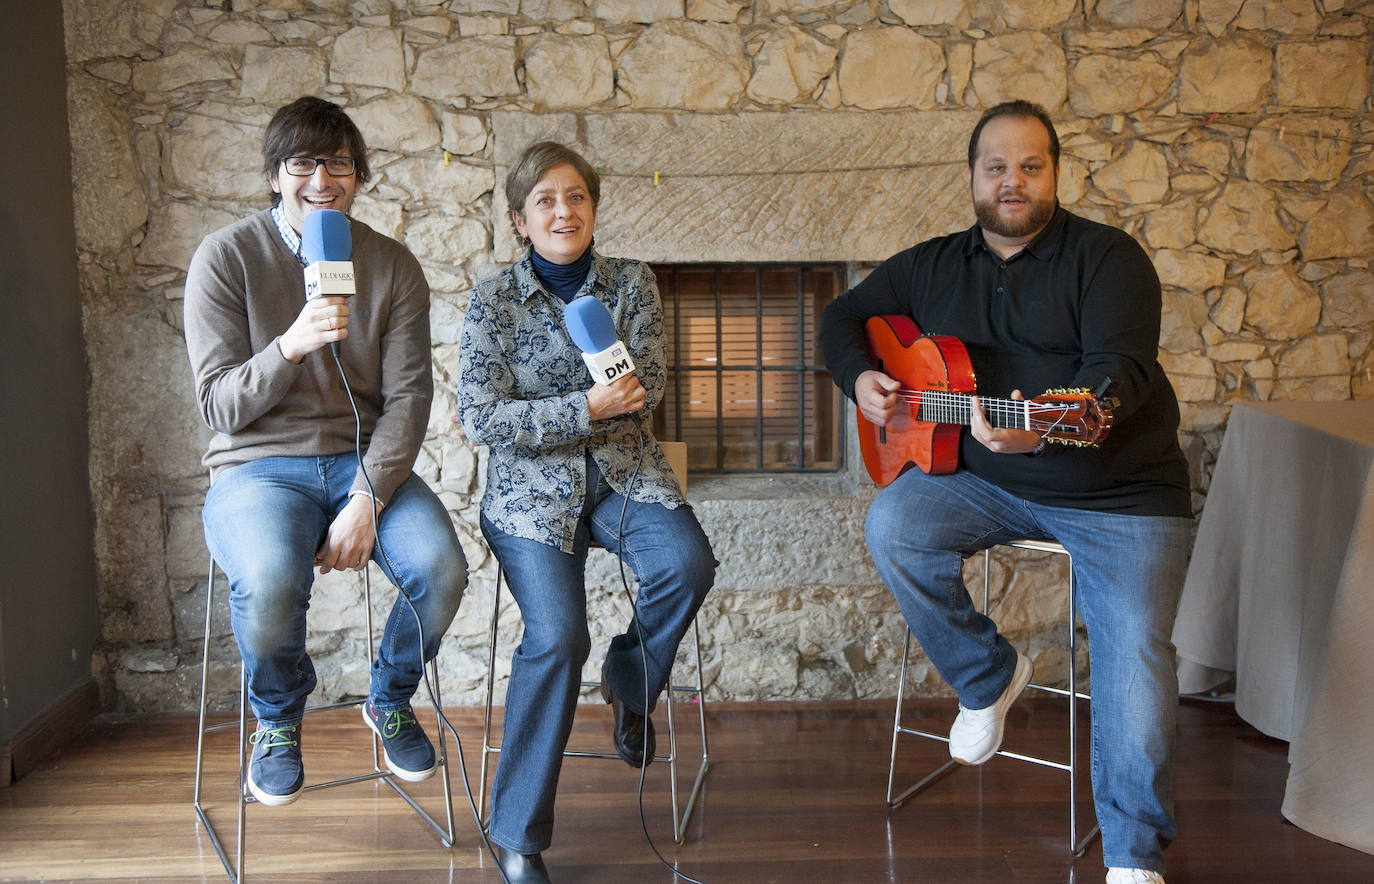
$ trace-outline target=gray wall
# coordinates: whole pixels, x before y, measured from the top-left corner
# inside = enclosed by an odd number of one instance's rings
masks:
[[[62,14],[60,3],[10,3],[0,41],[0,119],[4,119],[4,137],[0,139],[0,168],[6,177],[0,207],[0,423],[0,639],[0,744],[4,744],[50,709],[65,694],[91,679],[91,653],[98,632],[91,495],[89,487],[85,360],[74,234]]]

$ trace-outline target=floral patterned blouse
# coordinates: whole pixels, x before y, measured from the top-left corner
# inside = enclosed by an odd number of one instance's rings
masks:
[[[591,455],[611,487],[623,495],[639,461],[639,422],[644,428],[645,455],[631,495],[636,502],[659,503],[673,509],[685,503],[678,483],[647,423],[665,388],[663,320],[654,275],[644,262],[593,255],[592,269],[577,296],[592,294],[606,305],[636,365],[636,373],[647,394],[642,412],[591,422],[586,393],[593,381],[564,323],[564,302],[541,287],[528,255],[473,288],[463,327],[460,350],[459,402],[462,425],[471,443],[490,446],[482,514],[504,533],[572,551],[577,520],[586,495],[586,455]]]

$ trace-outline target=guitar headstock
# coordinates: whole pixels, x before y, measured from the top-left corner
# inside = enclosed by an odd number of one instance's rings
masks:
[[[1097,446],[1109,435],[1113,420],[1111,399],[1098,399],[1088,388],[1053,388],[1030,400],[1029,418],[1030,428],[1049,439],[1076,446]]]

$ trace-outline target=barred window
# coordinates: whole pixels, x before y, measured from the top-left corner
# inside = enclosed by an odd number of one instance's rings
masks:
[[[701,472],[807,472],[839,470],[843,465],[842,399],[823,363],[817,339],[821,312],[844,288],[844,271],[842,265],[654,265],[664,310],[667,341],[667,384],[663,401],[654,414],[655,435],[688,443],[690,469]]]

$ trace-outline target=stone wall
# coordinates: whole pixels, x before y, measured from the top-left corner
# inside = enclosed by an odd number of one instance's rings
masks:
[[[1161,355],[1184,404],[1184,440],[1200,507],[1231,402],[1280,398],[1374,398],[1374,314],[1368,256],[1373,244],[1369,5],[1346,0],[458,0],[65,0],[77,230],[90,369],[91,461],[104,640],[95,670],[111,709],[178,710],[194,704],[203,622],[206,558],[198,516],[206,478],[180,319],[185,264],[202,235],[267,203],[256,151],[270,111],[302,93],[323,94],[346,105],[371,143],[377,179],[356,202],[357,216],[410,246],[432,283],[436,401],[418,471],[443,493],[475,572],[471,589],[443,652],[447,702],[479,702],[495,568],[475,529],[483,457],[451,432],[457,336],[472,281],[514,252],[503,197],[495,188],[513,154],[537,133],[575,141],[608,176],[599,240],[605,251],[667,262],[821,257],[852,262],[856,273],[909,243],[971,223],[960,165],[964,137],[979,109],[1014,96],[1049,106],[1064,137],[1060,198],[1076,212],[1126,227],[1150,250],[1166,287]],[[891,696],[902,634],[899,617],[862,551],[861,518],[873,490],[854,465],[843,476],[695,480],[692,494],[723,565],[702,619],[707,672],[715,698],[784,699]],[[1063,566],[1033,553],[994,559],[993,593],[1007,601],[1002,625],[1050,672],[1062,606]],[[359,578],[333,573],[318,583],[309,642],[329,698],[365,690]],[[615,567],[601,553],[590,568],[593,631],[602,642],[624,614]],[[212,683],[221,702],[234,694],[234,656],[222,605],[212,620]],[[498,671],[504,674],[517,626],[505,618]],[[920,689],[941,690],[922,663]]]

